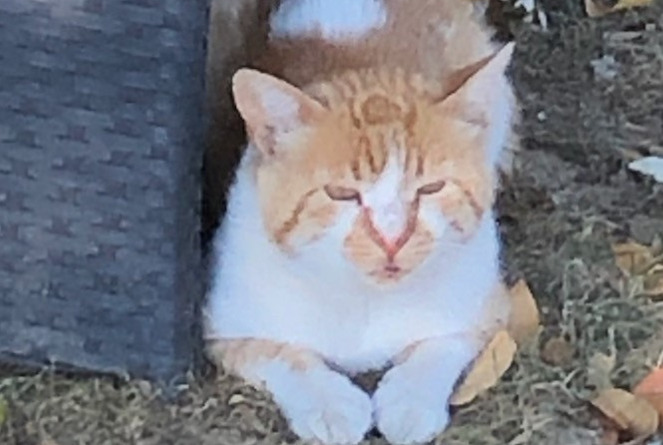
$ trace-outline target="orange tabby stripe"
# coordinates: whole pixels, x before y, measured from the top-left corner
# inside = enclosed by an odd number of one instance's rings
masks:
[[[276,231],[274,236],[275,240],[278,244],[284,244],[286,238],[294,229],[298,225],[301,214],[305,209],[308,201],[319,189],[314,189],[307,192],[298,202],[290,216]]]
[[[278,359],[287,363],[292,369],[304,372],[311,367],[321,363],[321,359],[311,351],[286,344],[267,340],[255,339],[218,339],[210,342],[207,347],[207,354],[217,366],[221,365],[226,370],[233,373],[243,374],[242,371],[245,367],[253,365],[261,361]]]
[[[472,193],[466,188],[459,184],[459,188],[466,197],[477,219],[480,219],[483,212],[483,208],[479,204]]]
[[[408,217],[405,229],[393,244],[387,241],[375,226],[373,223],[368,210],[364,209],[362,216],[365,229],[370,239],[382,249],[387,255],[389,260],[392,261],[396,255],[412,236],[416,229],[419,202],[417,200],[412,203],[408,213]]]

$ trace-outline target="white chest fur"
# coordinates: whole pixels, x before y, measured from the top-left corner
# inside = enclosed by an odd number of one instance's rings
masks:
[[[222,338],[250,338],[267,339],[306,347],[316,351],[328,360],[350,372],[379,368],[409,345],[421,340],[467,332],[479,321],[484,303],[498,280],[498,242],[493,221],[488,217],[475,237],[451,256],[444,253],[434,256],[394,289],[382,289],[366,283],[357,272],[343,266],[344,262],[339,256],[337,265],[331,265],[329,275],[309,266],[307,256],[318,254],[304,252],[293,258],[286,256],[268,241],[261,221],[253,187],[245,167],[240,167],[237,181],[231,192],[228,213],[216,240],[217,264],[213,271],[213,281],[208,300],[212,335]]]

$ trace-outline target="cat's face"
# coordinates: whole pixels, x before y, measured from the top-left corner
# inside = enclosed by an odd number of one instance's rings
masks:
[[[331,264],[340,255],[372,282],[387,284],[400,281],[432,256],[447,254],[471,237],[482,217],[492,204],[495,168],[486,147],[491,136],[492,100],[497,94],[488,90],[503,83],[504,55],[499,54],[468,75],[452,94],[444,93],[444,85],[430,85],[395,73],[391,76],[367,73],[350,75],[310,88],[306,93],[270,76],[244,69],[235,76],[234,90],[237,105],[246,122],[254,149],[260,152],[255,174],[265,227],[272,240],[288,254],[314,248],[319,260]]]

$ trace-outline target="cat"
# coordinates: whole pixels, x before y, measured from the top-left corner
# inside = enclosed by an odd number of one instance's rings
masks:
[[[460,376],[508,316],[498,261],[500,247],[492,208],[516,111],[513,89],[505,73],[513,53],[513,42],[500,47],[469,0],[285,0],[271,13],[269,41],[264,54],[251,68],[241,68],[233,76],[233,98],[250,136],[228,196],[228,207],[214,241],[215,262],[204,315],[209,356],[220,366],[269,391],[298,437],[326,444],[355,444],[374,426],[393,444],[421,443],[436,438],[449,424],[448,401]],[[355,373],[388,368],[372,396],[351,382]]]

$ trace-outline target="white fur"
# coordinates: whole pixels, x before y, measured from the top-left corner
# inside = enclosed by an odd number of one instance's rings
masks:
[[[455,381],[477,352],[478,345],[472,342],[471,336],[482,317],[485,304],[500,280],[498,262],[499,243],[493,214],[487,211],[474,237],[463,243],[458,242],[451,226],[432,199],[422,198],[419,216],[434,235],[437,244],[428,258],[409,275],[396,284],[386,287],[373,282],[344,256],[343,242],[360,211],[356,204],[348,202],[332,227],[316,240],[306,243],[294,239],[294,254],[286,254],[270,241],[263,222],[255,182],[255,147],[248,146],[230,190],[227,213],[215,240],[216,264],[213,269],[213,282],[208,296],[209,336],[220,338],[255,338],[290,344],[313,351],[329,363],[350,374],[383,367],[409,346],[419,344],[410,358],[388,371],[372,400],[345,377],[321,364],[308,371],[294,369],[277,360],[255,363],[242,371],[245,377],[263,381],[288,418],[294,431],[302,437],[316,439],[325,443],[356,443],[370,427],[372,414],[379,428],[392,443],[403,444],[429,440],[446,427],[449,417],[447,406]],[[374,222],[385,236],[396,237],[403,230],[405,210],[399,191],[403,178],[402,167],[397,159],[390,159],[382,175],[364,194],[364,199],[373,212]],[[487,148],[495,159],[504,144],[511,111],[506,92],[490,111],[493,124]]]
[[[512,57],[515,45],[512,41],[503,47],[489,64],[471,80],[468,92],[473,101],[477,100],[490,105],[488,120],[491,124],[486,148],[492,166],[500,165],[505,147],[514,119],[515,98],[507,77],[503,75]]]
[[[270,23],[272,37],[289,37],[305,35],[316,32],[321,34],[323,38],[331,40],[360,37],[368,32],[385,24],[387,18],[386,11],[381,0],[285,0],[271,18]]]
[[[449,225],[437,209],[424,200],[420,214],[439,240],[434,253],[409,276],[396,285],[385,288],[372,283],[343,256],[343,239],[358,211],[350,204],[335,226],[318,240],[297,248],[294,256],[285,255],[268,238],[262,221],[254,182],[253,161],[256,147],[248,147],[230,194],[227,215],[216,239],[215,251],[217,260],[208,302],[211,337],[267,339],[308,348],[350,374],[383,367],[408,346],[421,341],[428,341],[432,345],[423,358],[393,368],[375,395],[373,405],[378,425],[394,443],[407,443],[416,439],[425,439],[440,432],[448,422],[447,403],[453,384],[476,352],[476,345],[456,340],[458,336],[471,331],[481,315],[482,308],[498,280],[498,242],[493,216],[488,214],[473,239],[462,245],[450,236]],[[258,374],[286,414],[294,431],[303,437],[312,436],[326,444],[337,438],[355,443],[367,428],[365,404],[359,390],[333,371],[316,371],[316,376],[285,369],[283,364],[266,362],[245,373]],[[313,418],[326,419],[312,427]]]
[[[514,103],[515,99],[511,90],[511,87],[506,77],[500,77],[498,81],[494,82],[492,88],[500,92],[495,98],[488,119],[491,123],[486,150],[489,155],[488,158],[492,166],[498,166],[502,164],[506,144],[509,137],[514,119]]]
[[[465,332],[474,324],[486,299],[499,279],[497,234],[491,214],[487,215],[475,237],[463,246],[451,240],[445,242],[448,225],[438,211],[424,202],[420,211],[439,240],[439,245],[428,259],[397,285],[387,288],[373,285],[361,271],[343,256],[342,244],[349,225],[344,218],[317,241],[299,248],[295,256],[287,256],[268,240],[261,217],[252,176],[251,154],[255,149],[249,147],[230,194],[226,219],[216,239],[216,255],[219,262],[215,268],[209,299],[212,332],[223,338],[263,338],[304,346],[321,353],[324,357],[351,372],[358,372],[383,366],[395,355],[409,345],[422,339],[447,336]],[[348,209],[348,215],[355,215],[354,209]]]
[[[403,176],[403,168],[401,163],[397,162],[396,157],[390,157],[381,176],[372,187],[363,194],[363,201],[364,205],[371,209],[373,223],[383,236],[390,241],[394,241],[402,234],[406,227],[407,219],[407,208],[400,193]]]
[[[374,410],[378,428],[390,443],[397,444],[422,443],[430,441],[447,426],[449,419],[447,404],[458,377],[477,352],[475,344],[462,338],[446,338],[442,340],[430,340],[419,346],[408,360],[387,372],[373,397]]]
[[[249,371],[251,379],[264,381],[266,388],[280,407],[294,432],[302,439],[316,439],[325,443],[340,444],[353,444],[359,442],[372,426],[372,402],[368,395],[350,381],[348,377],[327,368],[321,364],[305,372],[294,369],[282,361],[275,360],[262,362]]]

